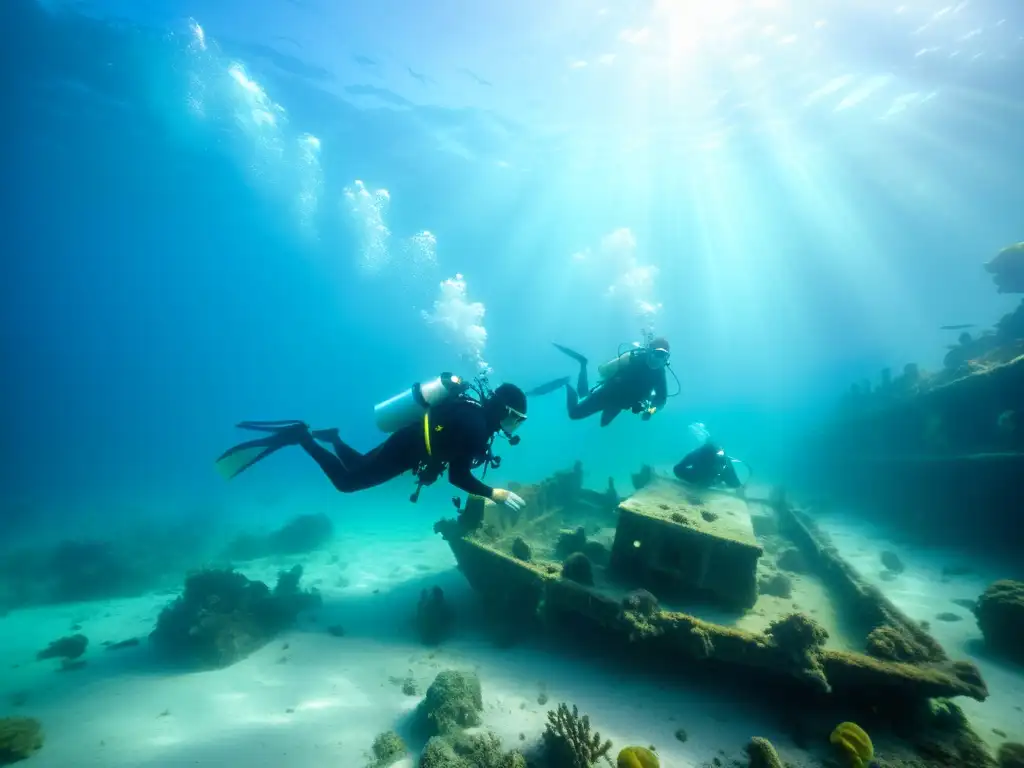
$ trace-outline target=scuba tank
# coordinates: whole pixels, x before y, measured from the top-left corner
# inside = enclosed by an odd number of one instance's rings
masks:
[[[623,370],[629,365],[633,357],[638,351],[638,349],[631,349],[600,365],[597,370],[599,375],[602,380],[610,379]]]
[[[459,395],[467,390],[467,384],[459,377],[450,373],[443,373],[438,376],[425,382],[413,384],[410,388],[374,406],[375,423],[384,432],[392,433],[423,418],[425,412],[445,401],[452,395]]]

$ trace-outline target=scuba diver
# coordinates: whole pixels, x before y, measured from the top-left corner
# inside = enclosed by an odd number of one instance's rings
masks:
[[[382,431],[391,433],[383,442],[364,455],[342,441],[337,429],[312,430],[302,421],[242,422],[237,427],[270,434],[228,449],[217,461],[218,470],[230,479],[282,447],[298,445],[314,459],[339,492],[349,493],[380,485],[407,472],[414,472],[418,485],[409,500],[417,502],[421,488],[436,481],[447,469],[449,482],[461,490],[519,510],[526,502],[510,490],[490,487],[472,474],[472,469],[480,466],[497,468],[502,460],[493,454],[493,442],[500,433],[514,446],[521,439],[513,434],[526,418],[526,395],[517,386],[506,383],[491,391],[484,376],[471,384],[448,372],[427,382],[414,384],[411,388],[375,406],[375,422]],[[329,444],[333,452],[319,443]]]
[[[704,424],[690,424],[690,430],[702,443],[699,447],[689,453],[673,467],[673,472],[678,479],[695,486],[707,489],[717,487],[740,489],[746,484],[740,480],[734,465],[742,462],[726,455],[724,450],[710,440],[710,436]]]
[[[601,427],[607,426],[621,411],[629,409],[646,421],[666,403],[668,397],[666,375],[670,354],[668,341],[662,337],[649,338],[643,346],[636,345],[597,368],[601,381],[591,390],[588,380],[587,359],[582,355],[557,343],[553,345],[580,365],[576,389],[572,389],[570,376],[556,379],[529,391],[530,396],[547,394],[564,387],[566,391],[568,417],[574,421],[601,412]]]

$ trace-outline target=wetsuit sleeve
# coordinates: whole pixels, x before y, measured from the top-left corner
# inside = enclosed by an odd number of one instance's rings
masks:
[[[454,486],[468,493],[490,498],[494,488],[487,485],[473,475],[471,470],[473,459],[486,451],[490,435],[481,414],[475,410],[471,411],[467,409],[455,414],[449,427],[452,431],[448,476],[449,482]]]
[[[651,402],[653,406],[659,409],[663,407],[667,401],[667,378],[664,368],[659,370],[659,374],[655,382],[654,391]]]
[[[471,471],[471,459],[467,456],[458,456],[450,461],[448,474],[449,482],[454,486],[470,494],[490,498],[494,488],[487,485],[473,475]]]

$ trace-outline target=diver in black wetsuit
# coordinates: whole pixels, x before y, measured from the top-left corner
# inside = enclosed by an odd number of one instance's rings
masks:
[[[632,349],[599,367],[599,373],[603,380],[591,390],[588,383],[587,360],[583,355],[557,344],[553,345],[578,362],[580,367],[576,389],[572,389],[570,377],[559,378],[529,391],[530,396],[546,394],[565,387],[569,419],[576,420],[586,418],[596,413],[601,412],[601,427],[606,426],[621,412],[628,409],[647,420],[667,402],[666,367],[670,357],[669,345],[666,339],[659,337],[650,340],[645,347]]]
[[[743,485],[739,478],[733,465],[733,460],[728,457],[723,450],[711,442],[707,442],[687,455],[673,467],[674,474],[679,479],[702,488],[710,488],[716,486],[723,486],[735,489]]]
[[[479,400],[466,396],[466,389],[456,377],[446,374],[427,385],[420,385],[378,406],[378,424],[382,426],[381,411],[388,425],[398,425],[382,443],[364,455],[341,440],[337,429],[312,430],[303,422],[242,422],[238,427],[271,433],[267,437],[247,442],[231,448],[218,459],[218,468],[229,477],[233,477],[280,448],[292,445],[301,446],[317,463],[339,492],[350,493],[379,485],[407,472],[415,473],[418,481],[417,490],[410,499],[416,501],[420,487],[433,483],[447,468],[449,482],[461,490],[518,509],[525,503],[519,496],[507,490],[488,486],[471,473],[474,467],[486,464],[497,466],[500,460],[492,455],[491,446],[497,434],[505,434],[513,445],[519,441],[513,434],[526,417],[526,395],[513,384],[503,384]],[[385,411],[395,401],[400,412],[397,421]],[[333,453],[320,445],[318,441],[328,443],[333,449]]]

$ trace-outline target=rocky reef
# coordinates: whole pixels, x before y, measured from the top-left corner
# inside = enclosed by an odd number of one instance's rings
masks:
[[[994,652],[1020,664],[1024,664],[1024,582],[1003,579],[992,584],[987,588],[978,601],[975,611],[979,625],[988,647]]]
[[[204,570],[187,576],[183,594],[162,610],[150,639],[156,649],[169,658],[200,668],[219,668],[231,665],[259,649],[292,623],[300,612],[319,606],[321,597],[315,592],[301,590],[299,584],[302,574],[302,566],[295,566],[289,571],[281,572],[273,590],[262,582],[252,580],[233,570]]]
[[[41,724],[33,718],[19,717],[0,718],[0,765],[6,765],[28,759],[42,748],[44,740]]]

